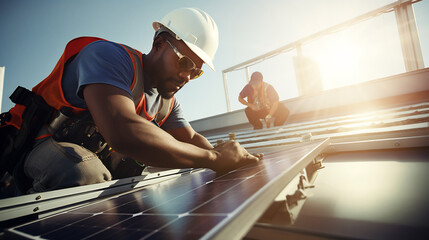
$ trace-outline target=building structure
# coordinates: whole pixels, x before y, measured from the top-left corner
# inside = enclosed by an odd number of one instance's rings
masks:
[[[147,168],[140,176],[91,185],[4,199],[0,200],[0,218],[6,239],[98,239],[102,238],[151,239],[288,239],[427,239],[429,235],[429,193],[429,128],[429,68],[425,68],[419,47],[417,31],[413,26],[412,4],[418,1],[401,0],[328,30],[324,34],[390,10],[395,11],[400,29],[403,55],[406,72],[344,87],[316,92],[303,91],[301,96],[280,102],[290,109],[291,114],[285,126],[253,131],[242,109],[191,122],[192,127],[207,137],[212,144],[233,138],[253,153],[264,153],[265,157],[260,163],[220,175],[206,169],[161,169]],[[237,69],[248,70],[251,65],[282,50],[275,51],[228,69],[224,73]],[[316,34],[306,40],[321,36]],[[298,46],[294,43],[285,48]]]

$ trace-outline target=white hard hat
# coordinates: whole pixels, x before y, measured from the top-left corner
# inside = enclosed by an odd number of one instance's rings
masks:
[[[164,26],[174,33],[175,33],[178,40],[183,40],[187,46],[211,68],[214,70],[213,59],[218,47],[218,29],[216,24],[212,18],[205,12],[199,9],[193,8],[181,8],[172,11],[165,16],[162,20],[153,22],[153,28],[157,31],[160,27]]]

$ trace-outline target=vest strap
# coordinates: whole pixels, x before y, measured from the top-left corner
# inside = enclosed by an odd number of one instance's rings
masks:
[[[131,48],[126,45],[121,45],[128,50],[132,59],[135,69],[135,80],[131,88],[131,91],[133,98],[134,103],[138,114],[144,106],[140,106],[138,105],[143,104],[146,102],[143,98],[145,97],[144,92],[144,76],[142,68],[143,65],[141,61],[140,56],[137,51]],[[166,99],[162,97],[155,119],[158,125],[161,126],[164,122],[171,112],[173,105],[174,98]]]
[[[133,98],[134,103],[136,107],[138,106],[142,97],[144,93],[144,77],[142,69],[142,62],[141,62],[139,54],[134,49],[122,44],[122,46],[126,48],[130,54],[131,58],[132,56],[132,61],[135,66],[135,74],[134,78],[135,80],[131,88],[131,91]]]

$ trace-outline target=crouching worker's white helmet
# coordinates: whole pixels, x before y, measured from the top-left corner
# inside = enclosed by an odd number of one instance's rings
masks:
[[[205,12],[199,9],[193,8],[183,8],[174,10],[169,13],[160,21],[153,22],[153,28],[157,31],[163,26],[175,34],[176,39],[184,41],[187,46],[211,68],[214,70],[213,59],[218,47],[218,29],[216,24],[212,18]]]

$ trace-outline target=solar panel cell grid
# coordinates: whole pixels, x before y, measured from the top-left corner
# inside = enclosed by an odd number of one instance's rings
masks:
[[[84,219],[65,226],[61,228],[59,228],[52,232],[43,234],[41,237],[47,239],[82,239],[86,237],[101,231],[104,229],[108,228],[117,223],[126,220],[130,216],[122,215],[104,215],[99,215],[91,216]],[[74,215],[73,213],[69,215]]]
[[[247,166],[219,177],[211,170],[202,170],[160,183],[107,200],[39,221],[15,228],[15,232],[28,234],[35,237],[40,236],[47,239],[187,239],[199,238],[226,220],[230,221],[238,210],[242,209],[246,202],[279,177],[286,172],[321,142],[315,142],[287,148],[283,150],[266,154],[265,159],[257,164]]]
[[[182,217],[176,221],[169,225],[161,229],[149,237],[149,239],[196,239],[200,238],[207,232],[213,228],[223,220],[227,216],[206,216],[208,215],[200,216],[186,216]]]
[[[38,221],[28,225],[24,225],[23,227],[19,227],[18,230],[24,233],[27,233],[36,236],[38,236],[52,232],[69,224],[80,221],[84,219],[89,217],[89,215],[63,214],[59,214],[61,215],[58,215],[54,218],[47,218],[46,220],[42,221]]]
[[[423,103],[409,106],[405,106],[395,109],[381,110],[367,113],[343,116],[334,116],[327,119],[301,123],[290,123],[280,127],[276,127],[254,131],[242,131],[236,133],[236,138],[242,145],[248,149],[264,147],[271,145],[286,145],[299,143],[303,134],[312,133],[312,139],[318,139],[348,137],[364,134],[378,134],[384,132],[419,129],[426,129],[429,118],[429,108],[427,103]],[[229,139],[227,132],[208,137],[213,144],[220,139]]]

